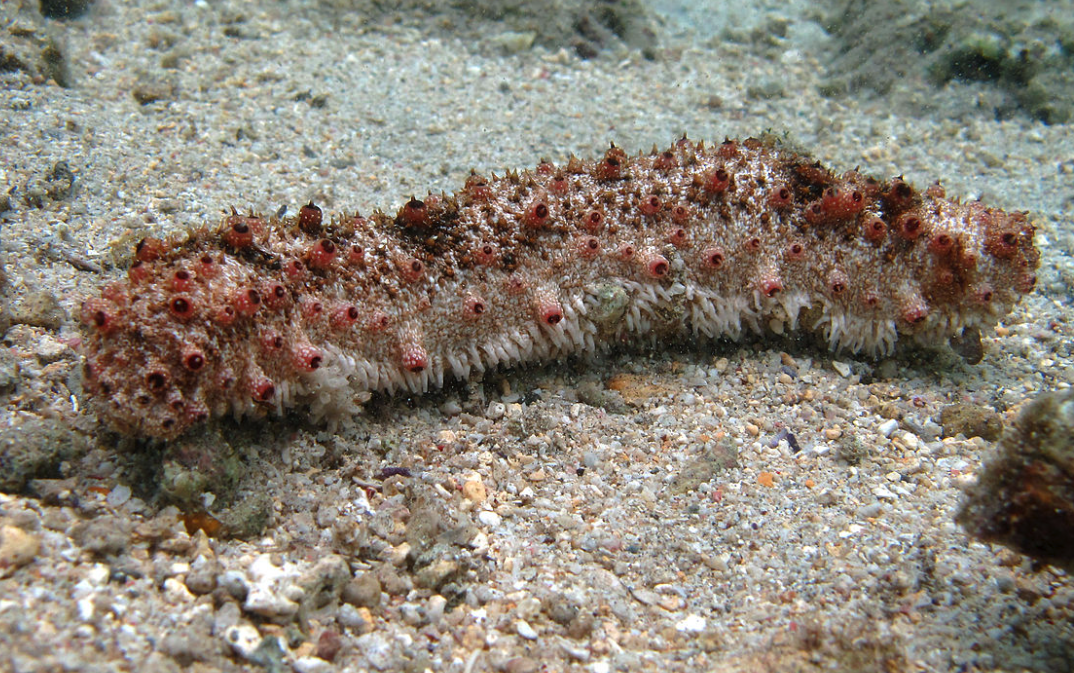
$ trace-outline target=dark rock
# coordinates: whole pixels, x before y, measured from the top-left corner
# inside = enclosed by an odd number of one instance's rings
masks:
[[[429,589],[438,589],[450,580],[456,577],[463,571],[463,567],[457,559],[440,557],[433,560],[414,572],[414,581],[417,586]]]
[[[19,492],[29,480],[37,478],[53,478],[58,476],[59,466],[62,461],[73,459],[88,449],[91,443],[87,437],[58,418],[26,418],[17,420],[0,434],[0,491]]]
[[[3,296],[0,296],[0,336],[3,336],[7,332],[11,325],[11,319],[8,302]],[[2,267],[0,267],[0,273],[2,273]]]
[[[245,462],[219,427],[210,426],[201,431],[190,434],[168,445],[161,460],[161,473],[159,478],[161,493],[166,501],[177,505],[184,509],[195,510],[200,507],[202,493],[207,492],[215,493],[219,504],[234,494],[236,485],[245,473]]]
[[[221,571],[221,564],[214,558],[200,556],[192,565],[190,571],[186,574],[185,585],[194,595],[202,595],[210,593],[216,588],[217,578]]]
[[[272,511],[272,497],[266,493],[252,494],[230,508],[217,513],[217,517],[223,524],[228,536],[244,540],[256,539],[262,535],[270,520]]]
[[[125,552],[130,543],[131,533],[129,523],[117,517],[111,516],[102,516],[79,524],[72,529],[71,536],[84,550],[102,556],[116,556]]]
[[[567,625],[567,636],[576,640],[588,639],[594,628],[594,620],[592,616],[587,614],[581,613]]]
[[[4,28],[0,35],[0,71],[7,73],[22,73],[29,82],[38,85],[53,83],[63,87],[72,86],[66,53],[62,45],[56,38],[57,32],[53,30],[42,15],[30,10],[31,2],[0,2],[0,23]],[[33,104],[24,100],[15,102],[9,109],[16,111],[29,109]]]
[[[411,580],[408,576],[400,575],[391,564],[384,563],[376,569],[376,576],[384,591],[391,596],[399,596],[404,595],[413,588],[413,584]]]
[[[984,346],[981,340],[980,330],[976,327],[966,327],[961,334],[953,335],[949,340],[949,344],[954,352],[961,356],[966,363],[972,365],[979,364],[984,356]]]
[[[47,18],[54,19],[70,19],[77,18],[84,14],[90,7],[93,3],[93,0],[40,0],[40,8],[41,14]]]
[[[318,609],[337,602],[343,589],[347,584],[351,576],[350,570],[343,558],[335,554],[331,554],[320,560],[299,578],[298,585],[304,590],[303,606],[307,609]]]
[[[12,313],[11,319],[13,323],[35,326],[54,331],[59,329],[66,318],[66,313],[53,293],[46,290],[41,290],[29,294],[21,300],[16,308]]]
[[[856,466],[863,462],[871,453],[869,447],[864,443],[860,439],[853,431],[841,435],[837,441],[835,449],[835,458],[849,466]]]
[[[270,673],[283,673],[289,669],[285,662],[285,654],[282,648],[279,638],[275,636],[266,636],[261,641],[258,646],[249,657],[249,661],[260,666]]]
[[[60,161],[55,163],[44,176],[45,183],[44,188],[48,197],[55,201],[60,201],[69,198],[73,193],[75,186],[76,178],[67,161]]]
[[[217,580],[218,587],[225,592],[224,593],[237,601],[241,602],[245,601],[249,591],[249,584],[247,578],[241,571],[235,570],[230,570],[218,575]]]
[[[147,105],[156,102],[174,100],[178,94],[178,86],[174,82],[164,79],[153,78],[144,74],[137,81],[131,92],[134,99],[141,105]]]
[[[6,348],[0,348],[0,394],[5,394],[14,391],[20,379],[20,370],[17,359],[10,349]]]
[[[342,591],[342,598],[345,602],[360,607],[375,608],[380,605],[382,586],[375,573],[369,572],[363,572],[352,579],[345,585]]]
[[[177,629],[163,637],[158,647],[161,652],[167,655],[184,668],[188,667],[196,661],[204,659],[204,639],[198,634],[191,633],[186,629]]]
[[[318,639],[315,652],[315,656],[329,662],[333,662],[342,647],[342,639],[338,632],[331,629],[327,629],[321,633]]]
[[[551,620],[563,626],[567,626],[576,619],[579,613],[579,607],[572,601],[560,594],[555,594],[546,598],[543,602],[543,609]]]
[[[970,533],[986,541],[1001,543],[1040,560],[1074,572],[1074,468],[1074,390],[1069,389],[1061,393],[1040,395],[1023,410],[1011,431],[1005,434],[998,448],[998,456],[986,464],[976,484],[970,490],[957,519]]]
[[[737,466],[737,450],[731,442],[724,441],[718,443],[715,447],[707,450],[700,456],[685,464],[679,473],[674,478],[669,487],[670,494],[678,495],[693,492],[702,484],[707,482],[725,469]]]
[[[61,201],[69,198],[73,195],[75,190],[76,176],[66,161],[58,161],[44,175],[31,177],[24,186],[22,192],[22,199],[27,206],[35,208],[44,208],[53,201]]]
[[[943,408],[940,415],[940,422],[945,437],[951,437],[961,434],[968,438],[973,437],[980,437],[989,441],[994,441],[998,439],[1003,429],[1002,417],[993,409],[975,404],[963,403],[956,403]]]

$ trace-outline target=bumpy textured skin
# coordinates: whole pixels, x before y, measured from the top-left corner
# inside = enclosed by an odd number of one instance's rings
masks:
[[[948,336],[995,323],[1034,284],[1038,255],[1026,216],[945,199],[938,185],[921,194],[898,178],[882,182],[851,172],[838,176],[808,159],[756,139],[706,146],[683,139],[665,151],[631,158],[614,146],[602,158],[487,178],[473,174],[459,193],[410,200],[394,217],[381,213],[324,220],[312,203],[291,219],[234,214],[182,241],[142,240],[126,280],[113,283],[84,303],[86,383],[98,417],[123,433],[169,439],[214,416],[276,413],[304,403],[316,418],[352,414],[373,391],[422,390],[499,365],[551,358],[630,340],[738,337],[744,332],[804,330],[824,338],[831,348],[885,355],[901,337],[941,345]]]

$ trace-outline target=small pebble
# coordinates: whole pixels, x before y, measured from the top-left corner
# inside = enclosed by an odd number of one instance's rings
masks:
[[[689,633],[693,634],[700,633],[705,630],[707,623],[705,618],[695,614],[690,614],[675,624],[676,630],[682,633]]]
[[[458,401],[454,400],[450,400],[440,405],[440,409],[441,413],[447,416],[456,416],[462,412],[462,408]]]
[[[335,666],[323,659],[313,656],[302,656],[295,659],[291,665],[296,673],[333,673],[337,670]]]
[[[900,365],[898,361],[893,359],[886,359],[880,363],[877,369],[877,374],[880,379],[889,379],[897,377]]]
[[[272,619],[288,618],[299,610],[299,603],[295,600],[302,596],[293,592],[297,587],[292,583],[299,573],[293,564],[287,563],[282,567],[273,564],[271,554],[261,554],[251,565],[249,570],[254,579],[250,586],[244,605],[244,610]]]
[[[40,539],[35,535],[27,532],[15,526],[8,525],[0,529],[0,578],[8,577],[18,568],[31,562],[37,555],[40,549]]]
[[[411,626],[420,626],[423,620],[423,615],[418,605],[411,603],[403,603],[399,608],[399,612],[402,617],[403,622]]]
[[[508,54],[517,54],[530,49],[534,43],[538,33],[531,31],[506,31],[490,37],[490,42],[498,47]]]
[[[881,503],[876,502],[861,508],[858,511],[858,515],[863,518],[874,518],[880,514],[882,507]]]
[[[480,511],[477,516],[478,520],[481,524],[490,528],[495,528],[499,526],[502,520],[502,518],[497,513],[490,511]]]
[[[375,608],[380,604],[382,587],[377,575],[372,572],[362,572],[346,584],[342,590],[341,597],[344,602],[359,607]]]
[[[887,488],[883,486],[879,486],[874,488],[872,492],[876,497],[884,499],[895,500],[898,496],[893,492]]]
[[[107,504],[112,507],[119,507],[126,503],[131,498],[131,489],[127,486],[123,484],[120,484],[111,489],[106,499]]]
[[[536,640],[538,636],[537,632],[532,628],[526,620],[518,620],[515,625],[518,635],[529,640]]]
[[[37,341],[34,347],[34,353],[38,360],[42,364],[49,364],[60,360],[65,354],[70,352],[70,348],[65,344],[58,341],[50,335],[46,334],[41,336]]]
[[[249,587],[247,579],[244,573],[239,570],[229,570],[220,574],[217,579],[218,586],[222,588],[232,597],[240,601],[244,601],[248,592]]]
[[[94,603],[91,597],[86,597],[76,601],[76,609],[79,620],[83,622],[87,622],[91,620],[95,613]]]
[[[430,623],[434,623],[438,621],[443,617],[447,602],[447,599],[443,596],[437,594],[430,597],[426,604],[425,613],[426,617]]]
[[[342,639],[337,631],[330,629],[326,629],[319,635],[315,652],[316,657],[329,662],[333,661],[342,647]]]
[[[175,578],[167,578],[163,584],[163,593],[165,598],[169,603],[176,604],[186,603],[193,601],[195,597],[187,588],[184,584]]]
[[[634,590],[632,593],[635,598],[640,602],[646,605],[655,605],[659,602],[660,598],[659,594],[649,589],[640,588]]]
[[[368,661],[371,666],[378,670],[386,670],[395,669],[395,659],[392,652],[391,643],[387,634],[376,632],[363,634],[355,640],[355,644]]]
[[[89,582],[96,586],[102,586],[111,577],[111,570],[106,564],[98,563],[93,565],[87,573],[85,577]]]
[[[503,673],[538,673],[544,669],[541,663],[537,660],[528,657],[521,656],[514,657],[505,662],[502,668]]]
[[[286,648],[281,638],[276,635],[266,635],[261,641],[255,650],[249,658],[250,661],[271,673],[275,671],[283,671]]]
[[[589,660],[590,654],[588,649],[582,646],[576,645],[568,641],[561,641],[560,644],[562,650],[569,658],[583,663]]]
[[[885,437],[890,437],[898,427],[898,421],[895,419],[889,419],[878,425],[878,432]]]
[[[966,403],[956,403],[943,408],[940,415],[940,423],[943,427],[944,436],[952,437],[961,434],[967,437],[979,437],[991,441],[997,440],[1000,436],[1004,427],[1002,417],[993,409],[985,406]]]
[[[344,604],[339,609],[336,616],[337,621],[341,625],[355,630],[361,633],[365,633],[373,629],[373,621],[371,613],[368,608],[363,607],[357,608],[350,604]]]
[[[203,595],[211,592],[217,587],[217,578],[220,572],[220,564],[214,557],[199,556],[186,574],[185,581],[186,588],[194,594]]]
[[[468,500],[475,503],[483,502],[487,496],[486,488],[480,478],[473,478],[463,483],[462,490],[463,497]]]
[[[1009,593],[1017,587],[1014,578],[1009,574],[1002,574],[995,577],[996,588],[1003,593]]]

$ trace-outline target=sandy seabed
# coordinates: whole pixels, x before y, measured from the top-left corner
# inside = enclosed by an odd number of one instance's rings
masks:
[[[1073,585],[1065,573],[969,538],[953,520],[964,489],[995,442],[943,434],[940,410],[961,401],[1008,421],[1036,393],[1071,385],[1071,208],[1074,134],[1018,114],[1000,121],[974,103],[990,99],[984,84],[932,86],[910,79],[888,98],[872,94],[832,99],[818,94],[829,45],[823,29],[784,3],[725,9],[660,4],[657,59],[618,46],[583,61],[572,50],[534,46],[506,55],[512,34],[464,42],[434,20],[371,26],[358,14],[316,5],[145,2],[97,3],[83,19],[35,24],[60,43],[72,77],[67,89],[11,71],[0,80],[0,183],[10,195],[0,234],[14,323],[6,333],[1,431],[20,441],[76,445],[39,480],[0,496],[0,671],[408,670],[460,671],[618,670],[1061,671],[1071,666]],[[97,432],[81,410],[77,319],[80,300],[120,274],[133,242],[216,221],[224,208],[294,212],[311,198],[329,212],[396,208],[413,194],[457,189],[471,169],[489,172],[602,153],[611,141],[633,153],[682,137],[716,140],[773,132],[833,167],[944,185],[948,193],[1031,214],[1043,256],[1037,289],[986,339],[986,357],[974,367],[948,352],[876,362],[785,340],[647,347],[598,358],[497,373],[420,398],[378,400],[349,427],[331,429],[290,418],[205,433],[170,453]],[[753,28],[776,20],[788,22],[765,48],[722,39],[718,21]],[[217,487],[202,493],[179,484],[203,458]],[[233,522],[232,535],[209,536],[197,509]]]

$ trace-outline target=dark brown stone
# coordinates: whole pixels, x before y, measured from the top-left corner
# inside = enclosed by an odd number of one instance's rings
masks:
[[[976,485],[969,491],[967,500],[956,519],[972,534],[986,541],[1003,543],[1019,552],[1074,572],[1074,470],[1074,389],[1060,393],[1041,395],[1024,409],[1010,432],[1005,435],[999,446],[999,455],[985,466]]]

